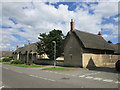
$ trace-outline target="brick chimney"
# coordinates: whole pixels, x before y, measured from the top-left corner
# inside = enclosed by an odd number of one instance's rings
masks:
[[[99,30],[98,35],[102,37],[102,35],[100,31]]]
[[[74,23],[73,19],[71,19],[70,26],[72,33],[74,30]]]
[[[16,49],[20,48],[18,47],[20,46],[16,45]]]
[[[24,47],[28,45],[26,44],[24,44]]]

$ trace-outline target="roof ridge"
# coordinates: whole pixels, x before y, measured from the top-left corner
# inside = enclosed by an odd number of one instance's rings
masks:
[[[106,40],[98,35],[86,32],[77,30],[76,28],[74,31],[77,36],[78,36],[79,40],[81,40],[85,48],[89,48],[100,49],[109,50],[113,50],[113,48],[108,44]]]
[[[77,29],[74,29],[77,31],[89,34],[94,35],[100,37],[99,35],[93,33],[82,31],[81,31]]]

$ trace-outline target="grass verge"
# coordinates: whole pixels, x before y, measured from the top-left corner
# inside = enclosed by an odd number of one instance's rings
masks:
[[[12,66],[24,67],[29,68],[38,67],[42,67],[46,65],[34,65],[36,64],[32,65],[20,64],[12,64],[9,62],[3,62],[3,64],[14,65]]]
[[[72,69],[64,68],[52,67],[48,68],[44,68],[41,70],[70,70]]]

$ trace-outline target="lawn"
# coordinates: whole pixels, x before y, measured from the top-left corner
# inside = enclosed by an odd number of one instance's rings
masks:
[[[23,67],[29,68],[36,67],[42,67],[46,65],[34,65],[36,64],[32,65],[20,64],[12,64],[9,62],[3,62],[3,64],[14,65],[14,66]]]
[[[70,70],[72,69],[64,68],[55,67],[51,67],[49,68],[44,68],[41,70]]]

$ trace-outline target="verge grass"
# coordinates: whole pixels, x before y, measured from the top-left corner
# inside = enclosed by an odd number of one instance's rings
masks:
[[[42,67],[46,65],[34,65],[36,64],[32,65],[20,64],[12,64],[9,62],[3,62],[3,64],[14,65],[12,66],[24,67],[29,68],[38,67]]]

